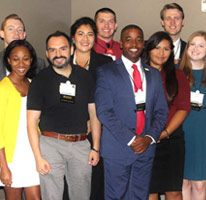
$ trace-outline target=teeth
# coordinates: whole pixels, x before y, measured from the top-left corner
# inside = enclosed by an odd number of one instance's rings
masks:
[[[130,49],[130,51],[134,52],[138,51],[138,49]]]
[[[24,72],[25,70],[25,68],[21,68],[17,70],[20,72]]]

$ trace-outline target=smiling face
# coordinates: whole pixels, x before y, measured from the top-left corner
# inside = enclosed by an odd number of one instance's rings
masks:
[[[71,54],[69,42],[67,40],[64,36],[60,36],[54,37],[54,36],[50,38],[48,42],[46,54],[49,61],[52,65],[52,66],[60,69],[66,67],[70,62],[70,52]]]
[[[8,62],[11,66],[11,74],[12,74],[19,77],[25,76],[25,75],[29,69],[31,64],[32,60],[29,50],[26,47],[22,46],[17,46],[12,50],[8,59]]]
[[[179,35],[184,24],[183,18],[182,17],[182,13],[177,9],[168,9],[164,11],[163,16],[163,20],[161,20],[161,23],[167,33],[172,37],[179,37]]]
[[[150,54],[150,65],[153,67],[158,68],[156,69],[161,70],[163,66],[167,61],[168,60],[171,53],[170,44],[168,40],[162,40],[155,48],[151,50],[149,54]]]
[[[90,25],[82,25],[76,30],[73,40],[75,41],[76,51],[85,52],[83,53],[90,52],[94,44],[95,39],[95,35]]]
[[[24,26],[20,20],[16,19],[8,19],[5,24],[4,29],[5,30],[1,30],[0,33],[1,38],[4,40],[5,47],[7,47],[12,41],[16,40],[20,40],[25,39],[26,35],[26,32],[24,30]]]
[[[96,21],[97,31],[98,29],[97,37],[105,41],[105,42],[109,42],[113,37],[114,33],[115,32],[117,27],[117,23],[115,21],[115,16],[111,13],[109,13],[99,12],[97,16]]]
[[[128,29],[123,32],[122,37],[120,43],[120,45],[123,51],[123,55],[127,58],[134,63],[138,61],[141,54],[143,50],[144,46],[144,42],[143,35],[141,31],[135,28],[130,28],[132,29]]]
[[[187,50],[187,53],[190,59],[195,62],[196,61],[203,61],[204,57],[205,59],[206,53],[206,41],[204,37],[200,36],[198,36],[194,37],[189,43],[189,46]]]

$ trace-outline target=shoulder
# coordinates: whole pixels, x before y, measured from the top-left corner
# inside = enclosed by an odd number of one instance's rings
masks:
[[[93,61],[97,61],[97,60],[103,64],[114,61],[112,59],[112,58],[102,54],[100,54],[96,52],[94,51],[96,50],[92,50],[91,53],[91,59],[96,59]]]
[[[114,40],[113,41],[113,45],[118,46],[120,47],[120,43]]]
[[[182,78],[186,78],[186,76],[182,70],[176,68],[176,77],[180,79]]]
[[[3,59],[4,53],[4,51],[0,52],[0,58]]]
[[[181,48],[184,49],[185,49],[185,48],[187,44],[187,43],[181,39],[180,38],[181,44]]]
[[[145,71],[147,72],[147,71],[152,73],[160,75],[159,70],[158,70],[155,68],[151,66],[146,64],[143,62],[142,61],[142,65]]]
[[[41,58],[37,57],[37,63],[39,67],[42,67],[42,69],[45,68],[45,61]]]
[[[99,70],[99,69],[102,70],[108,70],[108,71],[112,70],[116,68],[120,65],[124,65],[121,59],[116,60],[118,61],[113,61],[106,63],[96,69]]]
[[[178,69],[176,69],[176,77],[178,81],[179,82],[184,83],[182,82],[187,83],[189,84],[189,83],[186,76],[182,70]]]
[[[49,66],[45,68],[40,71],[32,80],[32,82],[34,81],[38,81],[36,80],[40,81],[46,79],[47,77],[51,77],[52,70],[50,66]]]
[[[0,67],[2,68],[4,66],[3,62],[4,52],[3,50],[1,53],[0,51]]]
[[[181,43],[185,45],[188,44],[186,42],[181,39],[180,38]]]
[[[15,91],[14,88],[13,84],[11,82],[8,77],[6,77],[1,80],[3,81],[0,81],[0,91],[1,95],[8,93],[12,92],[10,91]]]
[[[3,86],[7,86],[7,87],[11,86],[11,83],[8,77],[6,77],[1,80],[3,81],[0,81],[0,86],[2,87]]]

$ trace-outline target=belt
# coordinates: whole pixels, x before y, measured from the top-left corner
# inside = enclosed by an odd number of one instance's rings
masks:
[[[52,132],[46,131],[42,131],[41,134],[45,136],[57,139],[63,140],[67,142],[74,142],[86,140],[87,136],[86,133],[74,135],[75,134],[60,134]]]

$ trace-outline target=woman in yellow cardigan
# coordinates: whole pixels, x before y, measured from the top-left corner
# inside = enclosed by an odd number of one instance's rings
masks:
[[[32,46],[26,40],[16,40],[9,44],[5,52],[4,59],[7,69],[11,73],[0,82],[0,154],[0,186],[4,186],[6,197],[6,199],[21,199],[22,190],[24,189],[26,199],[33,199],[37,200],[40,199],[39,176],[36,170],[34,157],[28,140],[26,122],[26,99],[30,83],[28,79],[29,78],[33,77],[36,65],[36,54]]]

